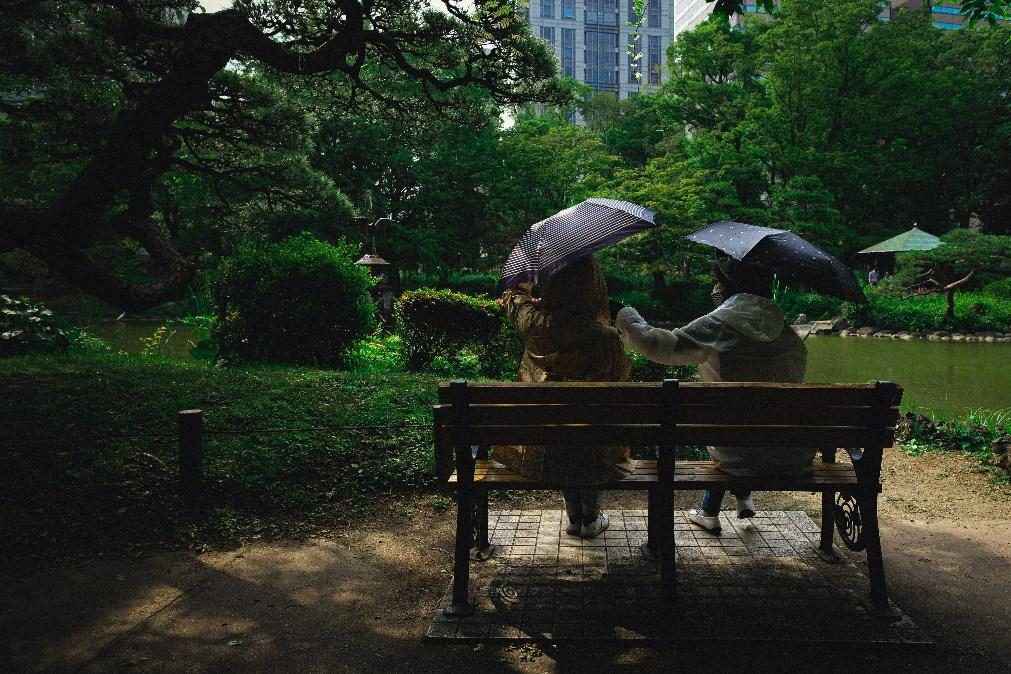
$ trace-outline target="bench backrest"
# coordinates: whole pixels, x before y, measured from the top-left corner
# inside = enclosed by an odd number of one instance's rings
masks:
[[[902,389],[889,381],[866,384],[686,383],[669,380],[662,382],[467,383],[457,382],[439,384],[439,404],[434,407],[436,466],[440,479],[446,480],[454,469],[453,447],[517,444],[671,446],[680,445],[752,447],[890,447]]]

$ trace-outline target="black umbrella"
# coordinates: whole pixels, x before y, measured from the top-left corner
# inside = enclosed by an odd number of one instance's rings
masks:
[[[736,260],[774,272],[779,278],[804,284],[819,292],[859,303],[865,303],[866,299],[851,269],[836,258],[792,232],[729,221],[720,221],[712,224],[686,236],[689,240],[716,248]]]
[[[537,283],[543,282],[568,265],[626,237],[654,226],[652,211],[633,203],[609,199],[593,198],[566,209],[535,224],[525,233],[509,255],[503,267],[499,284],[500,291],[523,282]]]

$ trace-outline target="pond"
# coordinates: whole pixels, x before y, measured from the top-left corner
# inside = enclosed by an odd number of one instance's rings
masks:
[[[145,341],[151,338],[159,328],[165,325],[166,329],[157,347],[157,353],[165,357],[191,359],[189,350],[198,339],[198,329],[187,325],[166,324],[161,320],[125,320],[99,323],[85,327],[87,332],[108,342],[115,350],[130,353],[142,353],[145,349]]]
[[[924,413],[934,412],[947,416],[958,416],[975,409],[1011,409],[1011,344],[976,342],[971,343],[827,336],[811,336],[806,341],[809,353],[807,381],[822,383],[842,383],[887,380],[895,381],[904,388],[903,406]]]
[[[976,409],[1011,409],[1011,344],[948,342],[917,340],[909,341],[885,339],[827,336],[811,336],[805,341],[809,351],[808,381],[822,383],[856,383],[877,380],[892,380],[904,387],[903,406],[925,413],[935,412],[947,416],[957,416]],[[144,351],[144,339],[150,338],[161,325],[160,321],[131,320],[98,324],[88,328],[89,332],[111,343],[115,349],[136,354]],[[162,356],[190,359],[189,349],[198,338],[196,328],[184,325],[169,325],[158,349]]]

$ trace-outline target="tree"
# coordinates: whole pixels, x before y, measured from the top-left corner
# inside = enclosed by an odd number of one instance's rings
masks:
[[[46,187],[25,193],[22,185],[6,185],[0,208],[0,249],[24,248],[85,290],[123,308],[138,310],[180,295],[193,274],[193,263],[179,252],[152,198],[167,171],[180,165],[184,130],[197,113],[233,108],[243,112],[246,102],[220,95],[218,82],[257,63],[275,72],[338,81],[343,96],[330,104],[351,109],[377,101],[406,118],[417,108],[451,111],[468,105],[475,89],[483,90],[497,104],[564,100],[564,90],[551,78],[555,64],[543,42],[533,38],[509,0],[477,0],[469,10],[455,0],[445,0],[437,9],[422,0],[309,0],[293,3],[264,0],[237,0],[234,9],[210,14],[193,13],[193,0],[71,0],[60,2],[12,1],[0,31],[0,103],[5,116],[5,151],[19,155]],[[137,285],[101,263],[92,253],[96,243],[131,238],[158,262],[160,274]],[[378,86],[392,79],[404,83],[401,88]]]

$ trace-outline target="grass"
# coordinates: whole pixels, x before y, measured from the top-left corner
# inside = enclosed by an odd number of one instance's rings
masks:
[[[938,415],[930,418],[915,414],[907,414],[896,438],[901,441],[900,450],[911,456],[919,456],[929,452],[960,452],[973,460],[998,483],[1007,484],[1011,481],[1011,476],[997,468],[993,462],[995,457],[990,443],[1003,436],[1011,435],[1011,408],[999,410],[973,410],[963,416],[949,418]]]
[[[288,534],[343,518],[377,494],[434,484],[430,434],[430,406],[435,402],[437,378],[433,375],[371,372],[353,373],[285,367],[210,368],[205,364],[148,357],[92,354],[61,357],[29,357],[0,360],[0,382],[7,393],[0,404],[0,494],[0,553],[26,564],[59,550],[83,552],[113,548],[126,539],[136,546],[197,543],[218,537],[237,538]],[[196,522],[185,516],[176,493],[177,448],[176,415],[180,409],[204,410],[208,517]],[[296,429],[265,433],[262,429]]]

